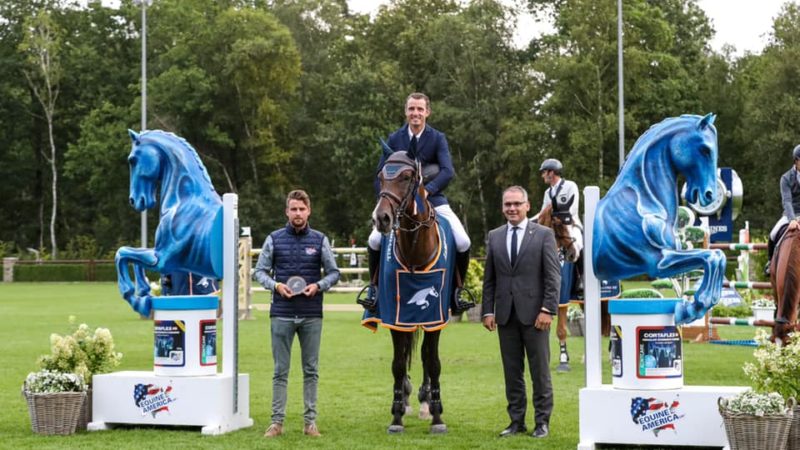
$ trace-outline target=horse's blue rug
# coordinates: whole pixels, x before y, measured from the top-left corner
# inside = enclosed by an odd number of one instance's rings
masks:
[[[422,270],[412,272],[397,259],[394,232],[382,238],[381,263],[377,309],[373,312],[365,311],[362,320],[362,325],[376,331],[378,325],[391,329],[410,332],[420,327],[426,331],[435,331],[447,325],[450,317],[449,311],[455,256],[455,247],[453,235],[448,222],[440,219],[437,224],[439,236],[439,245],[436,256],[431,264]]]

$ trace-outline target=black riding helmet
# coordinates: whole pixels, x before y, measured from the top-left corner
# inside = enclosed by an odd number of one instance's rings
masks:
[[[800,160],[800,145],[798,145],[794,148],[793,153],[793,157],[795,161]]]
[[[539,172],[547,171],[552,170],[559,174],[560,174],[563,168],[562,164],[559,160],[550,158],[543,161],[539,169]]]

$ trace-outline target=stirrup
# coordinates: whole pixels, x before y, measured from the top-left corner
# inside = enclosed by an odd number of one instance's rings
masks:
[[[376,294],[377,288],[374,284],[369,284],[362,289],[359,293],[356,300],[357,304],[361,305],[364,309],[372,313],[376,312],[377,302],[377,296]]]
[[[770,265],[771,267],[771,261],[768,261],[765,266],[764,269],[764,275],[769,276],[771,275],[771,270]]]
[[[453,305],[451,309],[453,314],[457,315],[462,313],[472,308],[476,305],[476,300],[474,296],[470,290],[465,287],[458,287],[454,292]],[[463,299],[465,293],[468,297],[467,299]]]

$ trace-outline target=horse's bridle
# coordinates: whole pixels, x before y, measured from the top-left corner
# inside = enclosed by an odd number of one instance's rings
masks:
[[[381,190],[379,194],[379,198],[385,198],[391,203],[397,205],[395,209],[395,219],[392,227],[394,231],[401,231],[415,233],[414,238],[416,244],[417,232],[423,227],[429,228],[435,221],[435,213],[433,208],[428,208],[428,217],[423,220],[418,220],[406,212],[409,201],[413,201],[414,194],[419,187],[422,181],[421,161],[415,159],[414,162],[398,160],[393,160],[392,164],[398,164],[409,167],[414,173],[415,182],[409,184],[408,188],[402,198],[391,192],[386,190]],[[414,225],[410,228],[404,228],[400,226],[400,218],[408,219]]]

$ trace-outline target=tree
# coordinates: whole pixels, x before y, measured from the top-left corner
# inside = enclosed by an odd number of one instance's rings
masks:
[[[46,118],[50,153],[43,156],[51,168],[51,198],[52,204],[50,222],[50,234],[52,257],[56,260],[58,251],[56,233],[56,222],[58,206],[58,185],[57,152],[53,129],[61,75],[60,58],[61,43],[58,29],[49,12],[42,8],[26,22],[26,30],[25,37],[20,46],[20,51],[26,53],[28,66],[23,71],[24,76],[41,107]]]

